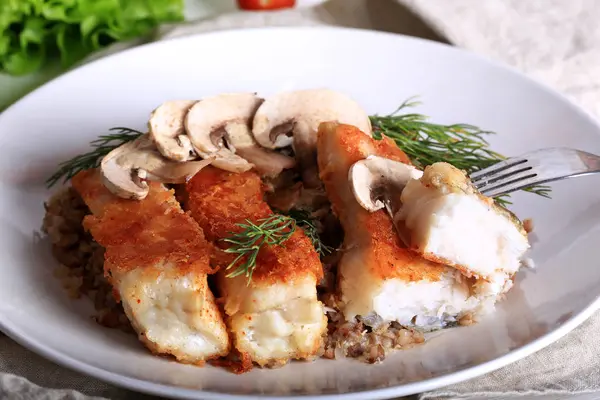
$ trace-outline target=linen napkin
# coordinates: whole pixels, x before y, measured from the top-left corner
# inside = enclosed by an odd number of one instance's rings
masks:
[[[600,1],[591,0],[332,0],[314,7],[263,13],[236,12],[223,14],[176,26],[166,26],[160,29],[154,39],[161,40],[201,32],[243,27],[337,25],[402,33],[450,43],[507,63],[559,90],[596,117],[600,116],[600,69],[595,68],[600,62]],[[600,399],[600,344],[593,335],[600,330],[600,312],[580,327],[553,345],[527,358],[488,375],[418,396],[423,399],[461,398],[466,399],[505,399],[514,397],[556,399]],[[152,396],[144,396],[130,392],[55,365],[32,353],[0,334],[0,399],[70,399],[85,400],[105,398],[112,399],[157,399]],[[94,56],[99,57],[139,43],[135,42],[116,46]],[[220,0],[208,2],[218,8]]]

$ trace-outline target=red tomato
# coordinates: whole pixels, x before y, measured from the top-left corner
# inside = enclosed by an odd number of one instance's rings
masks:
[[[271,10],[294,7],[295,3],[295,0],[238,0],[238,4],[241,9],[248,10]]]

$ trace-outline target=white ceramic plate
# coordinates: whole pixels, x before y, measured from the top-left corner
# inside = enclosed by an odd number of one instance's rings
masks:
[[[152,108],[166,99],[203,97],[223,92],[258,91],[261,96],[284,90],[327,87],[345,92],[360,102],[369,113],[388,113],[409,96],[420,95],[424,105],[419,111],[434,117],[435,121],[472,123],[499,133],[490,139],[494,149],[511,156],[546,146],[571,146],[600,154],[599,128],[592,120],[555,93],[510,70],[454,48],[417,39],[366,31],[314,29],[268,29],[214,33],[144,46],[85,66],[42,87],[0,115],[0,253],[2,257],[2,277],[0,281],[0,328],[17,341],[58,363],[121,386],[167,396],[208,399],[266,395],[305,395],[357,399],[399,396],[428,390],[484,374],[537,351],[573,329],[595,310],[600,288],[600,230],[600,207],[599,176],[565,181],[554,184],[552,201],[526,194],[514,195],[514,210],[521,217],[534,218],[537,238],[532,255],[538,269],[519,273],[517,285],[491,318],[475,326],[445,331],[421,347],[395,354],[378,366],[346,360],[294,363],[278,370],[259,370],[238,377],[219,368],[184,366],[151,355],[131,336],[99,327],[90,317],[92,306],[86,301],[70,301],[52,274],[55,264],[50,255],[48,243],[37,235],[43,215],[42,203],[49,195],[43,183],[59,162],[88,149],[88,142],[114,125],[143,129]]]

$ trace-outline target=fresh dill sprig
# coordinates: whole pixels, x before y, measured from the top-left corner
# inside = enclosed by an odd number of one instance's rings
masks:
[[[244,223],[237,224],[237,226],[243,229],[241,232],[232,234],[231,236],[221,240],[232,245],[223,251],[227,253],[238,255],[226,268],[226,270],[235,269],[225,276],[229,278],[245,275],[250,283],[256,264],[257,257],[262,246],[280,246],[291,237],[296,229],[296,221],[291,217],[283,215],[275,214],[269,217],[259,220],[255,223],[249,220]]]
[[[116,127],[109,130],[117,132],[101,136],[89,143],[93,150],[84,154],[76,156],[69,160],[59,164],[58,169],[51,177],[46,180],[47,187],[50,188],[60,181],[64,183],[69,180],[79,172],[87,169],[96,168],[100,165],[101,161],[109,152],[125,143],[132,141],[144,134],[134,129],[123,127]]]
[[[551,188],[546,185],[538,185],[523,189],[521,190],[531,193],[550,199]],[[509,200],[511,194],[504,194],[493,199],[500,205],[505,207],[513,203]]]
[[[414,113],[402,113],[406,108],[417,107],[420,103],[411,98],[401,104],[395,112],[385,116],[370,116],[375,139],[382,139],[382,134],[394,140],[397,144],[407,155],[415,166],[421,169],[436,162],[447,162],[469,174],[488,167],[506,158],[506,157],[490,149],[485,136],[495,133],[483,130],[475,126],[466,124],[459,124],[445,125],[429,122],[427,116]],[[537,185],[523,190],[545,197],[550,198],[550,187],[543,185]],[[499,204],[510,204],[507,196],[502,196],[496,199]]]
[[[316,251],[322,256],[329,254],[333,251],[333,248],[324,244],[321,240],[318,231],[317,227],[315,225],[313,220],[308,212],[304,210],[296,209],[291,209],[287,214],[295,220],[297,225],[298,226],[303,229],[306,235],[311,241]]]

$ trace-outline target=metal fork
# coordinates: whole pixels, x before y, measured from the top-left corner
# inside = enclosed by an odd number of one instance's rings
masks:
[[[578,150],[567,148],[549,148],[530,152],[520,156],[507,159],[470,175],[472,182],[481,193],[489,197],[495,197],[535,185],[573,177],[581,176],[600,172],[600,156]]]

